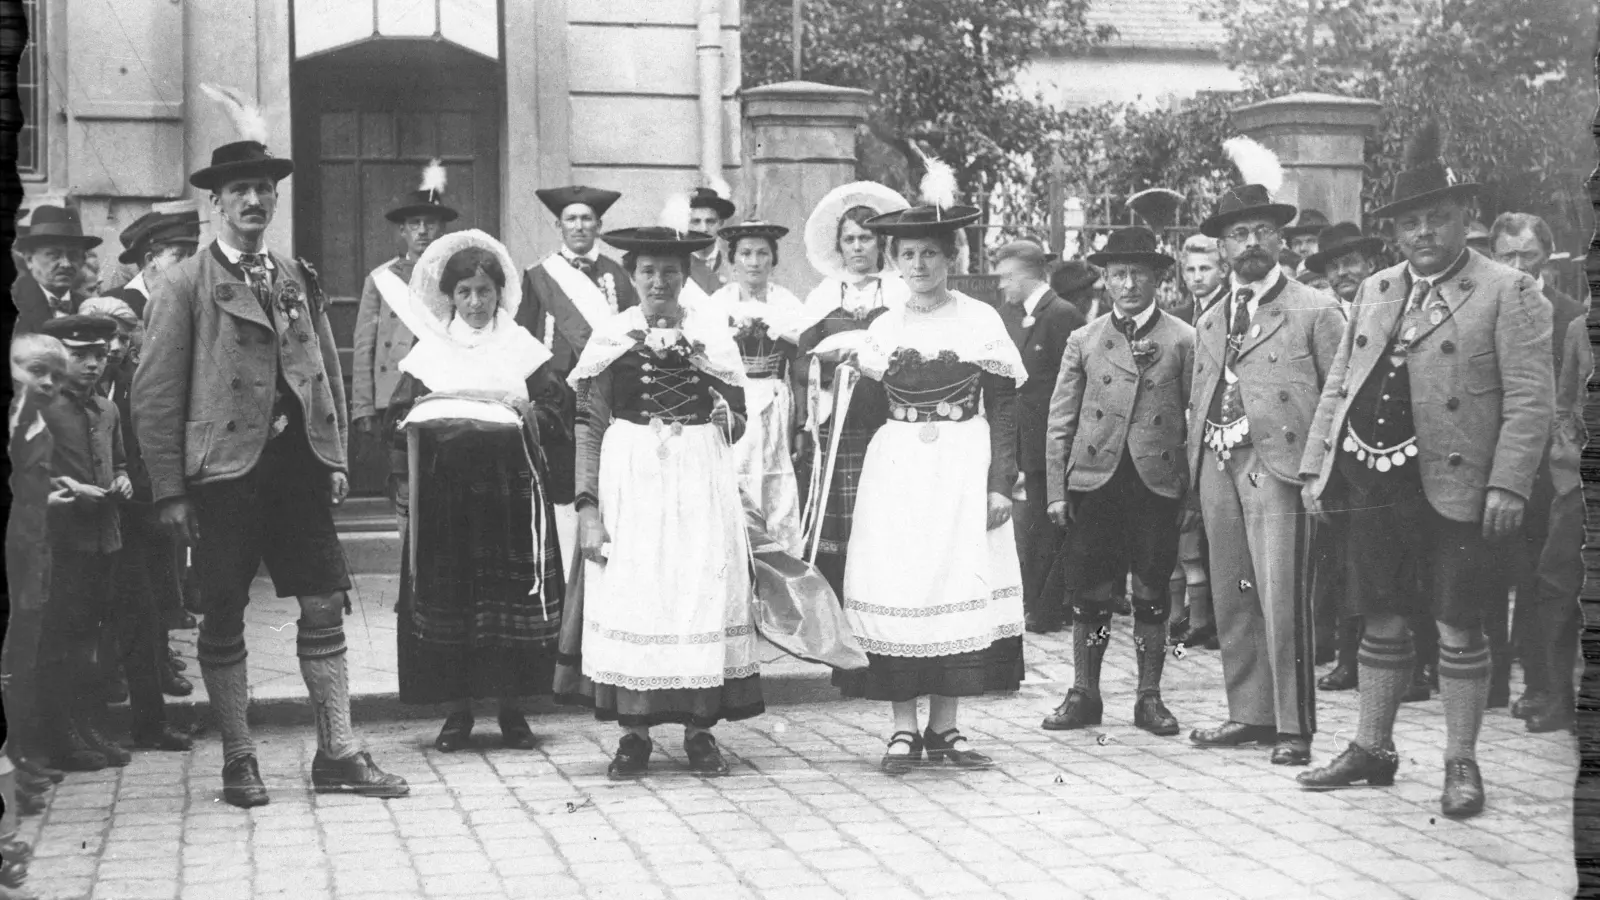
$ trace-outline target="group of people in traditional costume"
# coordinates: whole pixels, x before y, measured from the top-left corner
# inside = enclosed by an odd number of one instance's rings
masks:
[[[1495,665],[1484,623],[1505,607],[1500,548],[1527,531],[1526,570],[1530,731],[1569,723],[1582,499],[1575,485],[1588,357],[1581,304],[1552,339],[1551,303],[1530,275],[1466,249],[1471,187],[1450,179],[1425,128],[1386,208],[1405,261],[1384,269],[1357,225],[1323,226],[1301,250],[1332,293],[1306,286],[1279,263],[1295,207],[1276,200],[1276,161],[1248,140],[1227,145],[1247,182],[1224,195],[1180,265],[1192,298],[1182,314],[1156,302],[1175,260],[1147,228],[1117,229],[1088,258],[1055,268],[1038,244],[1014,241],[996,255],[1005,302],[994,307],[950,287],[978,210],[955,203],[952,178],[932,160],[919,206],[876,182],[849,183],[826,194],[803,226],[807,261],[823,279],[803,301],[781,285],[783,224],[743,220],[720,185],[679,197],[660,225],[605,230],[617,192],[578,185],[537,191],[561,232],[562,248],[521,272],[503,244],[479,230],[452,231],[441,165],[387,211],[401,249],[362,285],[348,407],[323,291],[310,264],[263,249],[290,160],[272,156],[256,130],[218,149],[190,183],[209,194],[218,238],[197,252],[162,255],[197,223],[152,221],[143,274],[104,312],[69,297],[71,253],[44,254],[25,312],[38,335],[13,345],[12,444],[22,523],[50,520],[49,554],[8,530],[8,565],[25,574],[6,654],[9,706],[31,654],[66,687],[49,741],[29,737],[28,697],[9,759],[38,778],[59,776],[39,761],[126,754],[94,728],[85,679],[113,604],[94,589],[126,542],[148,581],[187,546],[204,608],[197,655],[223,745],[223,799],[239,807],[268,803],[249,729],[244,613],[258,565],[300,606],[296,644],[317,727],[314,790],[402,798],[407,782],[379,768],[352,731],[343,619],[351,583],[330,510],[346,497],[350,429],[384,443],[403,548],[397,634],[401,701],[445,708],[437,751],[472,748],[475,700],[495,702],[502,746],[535,747],[524,704],[538,695],[586,705],[622,730],[608,773],[620,779],[649,772],[656,725],[683,725],[687,768],[710,777],[730,771],[713,728],[763,713],[757,548],[792,558],[867,660],[833,675],[843,694],[889,704],[882,770],[901,775],[925,759],[973,769],[994,764],[960,729],[960,699],[1021,686],[1024,634],[1070,623],[1074,684],[1042,727],[1070,731],[1105,723],[1100,674],[1116,612],[1131,613],[1137,676],[1131,723],[1158,736],[1181,730],[1160,692],[1169,639],[1221,647],[1228,719],[1189,735],[1199,748],[1269,745],[1272,764],[1308,766],[1315,729],[1313,595],[1323,593],[1342,624],[1340,664],[1324,688],[1361,688],[1356,738],[1329,764],[1298,776],[1308,790],[1395,781],[1395,711],[1416,682],[1412,630],[1437,634],[1437,674],[1448,721],[1443,813],[1469,817],[1485,805],[1474,749]],[[158,657],[124,660],[139,697],[136,743],[187,749],[161,717]],[[121,316],[144,336],[136,367],[106,397],[93,390]],[[254,119],[230,93],[218,92],[243,129]]]

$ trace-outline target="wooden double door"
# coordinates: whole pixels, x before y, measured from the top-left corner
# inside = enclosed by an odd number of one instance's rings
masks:
[[[402,194],[419,188],[423,168],[433,159],[441,159],[449,177],[444,201],[461,214],[449,229],[477,228],[498,237],[501,214],[500,148],[502,70],[498,64],[447,44],[407,41],[372,42],[295,64],[293,88],[295,163],[295,235],[297,252],[316,265],[330,300],[330,316],[348,385],[351,372],[353,333],[361,289],[367,272],[401,252],[397,227],[384,217]],[[387,466],[385,448],[352,443],[352,486],[360,494],[382,490]]]

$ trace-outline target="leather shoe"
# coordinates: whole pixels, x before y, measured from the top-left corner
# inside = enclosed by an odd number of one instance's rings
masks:
[[[1549,693],[1545,691],[1536,689],[1529,689],[1511,705],[1510,712],[1513,717],[1521,719],[1526,719],[1539,707],[1548,702]]]
[[[46,779],[53,783],[61,783],[65,776],[64,772],[48,765],[36,758],[19,755],[13,758],[13,762],[18,770],[40,778]]]
[[[1222,725],[1211,729],[1195,729],[1190,736],[1192,742],[1203,747],[1236,747],[1254,743],[1276,743],[1277,733],[1272,725],[1250,725],[1229,720]]]
[[[124,767],[131,763],[132,755],[123,747],[100,732],[96,724],[86,716],[78,722],[78,732],[91,748],[105,758],[108,764],[115,767]]]
[[[48,800],[42,795],[24,793],[15,795],[19,813],[23,816],[33,816],[41,814],[48,806]]]
[[[1173,643],[1181,643],[1184,635],[1186,635],[1190,628],[1190,620],[1187,613],[1181,617],[1174,619],[1170,622],[1168,632],[1169,640]]]
[[[247,754],[233,759],[225,763],[223,770],[223,798],[225,802],[240,808],[250,808],[266,805],[269,801],[268,793],[260,776],[257,760],[254,755]]]
[[[1535,698],[1539,704],[1527,710],[1526,729],[1529,733],[1546,733],[1564,730],[1571,731],[1575,730],[1575,711],[1572,701],[1546,693]]]
[[[195,687],[188,679],[174,670],[168,668],[162,681],[162,691],[166,696],[185,697],[193,693]]]
[[[530,750],[536,746],[535,736],[522,713],[517,711],[501,710],[498,719],[503,746],[513,749]]]
[[[152,727],[130,729],[131,743],[135,749],[174,752],[186,752],[192,749],[192,739],[164,723]]]
[[[629,732],[621,737],[615,754],[607,772],[609,779],[618,780],[638,777],[646,774],[653,745],[652,741]]]
[[[1338,665],[1317,681],[1317,689],[1327,691],[1342,691],[1355,689],[1359,686],[1358,676],[1356,668]]]
[[[1045,730],[1071,730],[1101,724],[1103,713],[1103,702],[1100,698],[1075,688],[1070,690],[1060,705],[1050,714],[1044,718],[1041,727]]]
[[[987,755],[963,748],[971,743],[954,727],[936,735],[930,724],[922,734],[922,741],[930,762],[937,763],[946,762],[961,768],[990,768],[994,761]],[[964,747],[957,747],[958,741]]]
[[[1270,764],[1284,766],[1303,766],[1309,764],[1311,757],[1310,749],[1311,741],[1310,736],[1290,734],[1279,734],[1275,745],[1270,755]]]
[[[1299,773],[1296,778],[1299,785],[1305,790],[1324,790],[1346,787],[1365,781],[1368,785],[1377,787],[1393,785],[1400,758],[1393,750],[1370,751],[1353,742],[1326,766]]]
[[[434,748],[443,753],[453,753],[471,746],[471,734],[474,723],[474,717],[470,711],[456,711],[448,715],[434,743]]]
[[[1220,648],[1215,625],[1211,624],[1197,629],[1190,630],[1178,642],[1187,648],[1192,648],[1199,646],[1214,650]]]
[[[344,759],[335,760],[327,756],[319,749],[314,757],[312,771],[313,790],[317,793],[345,793],[385,799],[409,796],[409,785],[399,776],[386,773],[377,766],[368,752],[362,751]]]
[[[188,667],[187,663],[181,656],[179,652],[176,648],[169,645],[168,650],[168,664],[175,672],[182,672],[186,671]]]
[[[1158,691],[1142,692],[1137,698],[1134,713],[1134,725],[1157,736],[1173,736],[1178,734],[1180,730],[1179,722],[1165,706]]]
[[[703,776],[719,777],[728,774],[729,768],[713,736],[709,732],[701,731],[685,739],[684,747],[690,771]]]
[[[1449,818],[1467,818],[1479,814],[1484,809],[1485,799],[1481,775],[1477,764],[1473,759],[1457,758],[1446,761],[1444,786],[1441,798],[1441,812]]]

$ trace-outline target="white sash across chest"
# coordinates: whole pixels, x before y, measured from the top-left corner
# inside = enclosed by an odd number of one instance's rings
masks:
[[[586,320],[592,330],[596,328],[616,314],[605,294],[595,282],[575,268],[559,252],[545,259],[541,265]]]
[[[409,286],[387,266],[383,266],[373,272],[373,281],[384,301],[391,310],[399,310],[405,308],[409,301]]]

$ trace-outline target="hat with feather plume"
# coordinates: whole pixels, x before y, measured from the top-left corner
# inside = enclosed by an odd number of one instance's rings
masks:
[[[1402,169],[1396,174],[1391,203],[1373,211],[1372,216],[1379,218],[1393,218],[1408,210],[1445,199],[1469,200],[1477,195],[1480,184],[1458,181],[1453,171],[1445,166],[1440,151],[1441,138],[1438,122],[1431,118],[1424,121],[1407,142],[1402,162]]]
[[[1227,191],[1219,201],[1215,212],[1201,223],[1200,232],[1208,237],[1219,238],[1230,224],[1249,218],[1267,218],[1281,228],[1296,219],[1298,209],[1290,204],[1275,202],[1273,197],[1282,187],[1283,171],[1277,155],[1268,148],[1249,138],[1240,136],[1224,141],[1223,149],[1238,170],[1244,183]]]
[[[708,186],[698,187],[689,194],[691,208],[707,208],[715,212],[719,218],[725,221],[732,218],[736,211],[736,206],[731,200],[731,187],[721,177],[711,180]]]
[[[954,170],[946,163],[922,151],[913,140],[907,144],[924,165],[925,173],[918,188],[922,205],[877,216],[863,223],[869,230],[891,237],[927,237],[955,232],[970,225],[981,217],[981,212],[977,208],[955,204],[958,185]]]
[[[212,154],[211,165],[192,173],[189,180],[194,187],[210,191],[218,190],[229,181],[256,176],[266,176],[276,182],[291,174],[294,167],[292,161],[271,156],[266,148],[267,130],[266,120],[256,105],[248,101],[235,89],[202,83],[201,91],[222,106],[232,122],[241,139],[216,148]]]
[[[454,221],[459,215],[458,211],[444,204],[443,200],[447,179],[446,170],[439,159],[434,159],[424,168],[421,182],[418,189],[400,195],[395,206],[384,215],[390,222],[401,223],[412,216],[435,216],[444,222]]]
[[[715,236],[690,229],[690,218],[694,193],[676,193],[669,196],[660,215],[658,225],[614,230],[601,234],[601,239],[625,253],[646,256],[684,257],[712,246],[718,240]]]

